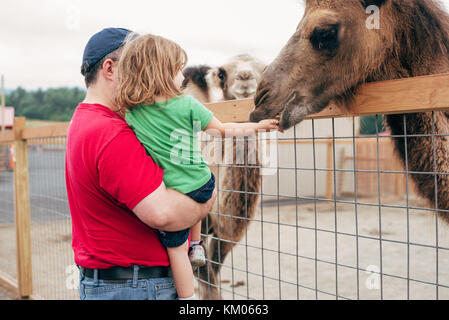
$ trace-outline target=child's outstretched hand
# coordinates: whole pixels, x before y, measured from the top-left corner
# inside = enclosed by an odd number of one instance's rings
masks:
[[[263,120],[258,123],[259,127],[259,130],[268,130],[266,131],[274,130],[282,132],[282,131],[279,127],[279,120],[275,119],[265,119],[267,120]]]

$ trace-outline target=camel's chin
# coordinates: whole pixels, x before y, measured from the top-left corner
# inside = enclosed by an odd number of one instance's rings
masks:
[[[257,107],[254,111],[249,114],[249,118],[250,122],[254,122],[255,123],[259,122],[263,120],[270,119],[275,119],[280,120],[281,115],[283,111],[283,109],[280,110],[276,113],[270,113],[262,112],[262,110],[266,110],[265,109],[261,107]]]
[[[286,130],[291,128],[300,123],[310,114],[309,109],[308,107],[301,104],[302,105],[290,105],[283,110],[280,116],[280,123],[279,125],[282,130]]]

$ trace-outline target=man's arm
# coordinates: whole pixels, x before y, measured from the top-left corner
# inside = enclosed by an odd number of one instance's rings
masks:
[[[206,217],[212,208],[217,196],[216,190],[213,196],[206,204],[201,204],[196,202],[187,196],[174,190],[168,189],[162,181],[161,186],[140,202],[133,210],[138,218],[147,225],[153,228],[169,232],[180,231],[191,227]]]
[[[200,204],[186,196],[174,190],[168,190],[163,182],[163,171],[146,153],[144,148],[130,128],[126,128],[109,143],[100,156],[98,162],[99,184],[108,194],[118,202],[122,203],[132,210],[141,221],[151,227],[166,231],[179,231],[191,227],[207,215],[213,204],[215,196],[206,204]]]

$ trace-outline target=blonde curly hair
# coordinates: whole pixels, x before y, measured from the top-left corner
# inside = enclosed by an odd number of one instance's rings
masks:
[[[138,35],[134,34],[129,36],[124,47],[118,66],[119,70],[118,74],[119,82],[116,98],[117,105],[121,111],[141,105],[153,105],[157,96],[162,96],[168,99],[179,96],[183,94],[182,90],[175,85],[174,80],[177,75],[186,66],[188,58],[186,53],[179,45],[174,42],[159,36],[149,34],[143,35]]]

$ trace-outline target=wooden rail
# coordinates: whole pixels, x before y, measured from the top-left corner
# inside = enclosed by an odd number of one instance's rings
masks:
[[[30,128],[26,128],[23,132],[23,139],[33,139],[46,138],[63,137],[67,135],[68,127],[69,129],[70,122],[65,122],[67,123],[63,123],[55,125],[50,126]]]
[[[309,119],[351,117],[384,114],[413,113],[431,111],[444,111],[449,110],[449,74],[435,75],[370,83],[361,86],[351,104],[342,108],[332,104],[321,112],[307,117]],[[254,99],[244,99],[205,104],[222,122],[247,122],[249,114],[254,107]],[[26,128],[23,132],[22,139],[30,139],[60,137],[66,136],[70,122],[50,126],[33,128]],[[11,131],[0,133],[0,143],[13,142],[15,137]]]
[[[352,103],[348,106],[340,108],[332,104],[318,114],[311,115],[306,119],[314,119],[362,116],[380,114],[409,113],[432,111],[442,111],[449,110],[449,74],[435,75],[365,84],[358,91]],[[17,285],[20,298],[32,297],[31,254],[28,178],[27,145],[36,143],[28,140],[33,139],[61,137],[66,136],[70,123],[63,123],[51,126],[32,128],[24,128],[25,119],[18,117],[15,121],[15,127],[13,131],[0,132],[0,143],[14,143],[16,150],[16,158],[14,179],[15,189],[15,211],[17,236],[18,268],[18,274]],[[241,100],[228,101],[205,105],[215,114],[218,119],[224,122],[247,122],[250,111],[255,107],[252,99]],[[319,140],[314,143],[322,143],[327,145],[328,153],[332,153],[332,141],[326,140]],[[10,285],[16,285],[11,279],[5,279],[0,272],[0,280]],[[328,156],[327,163],[328,168],[332,168],[332,158]],[[328,186],[327,193],[331,195],[332,191]],[[335,143],[348,143],[338,141]],[[332,178],[328,174],[328,179]]]
[[[335,118],[373,115],[380,114],[390,114],[413,113],[431,111],[444,111],[449,110],[449,74],[443,74],[439,75],[435,75],[370,83],[361,86],[351,104],[344,107],[339,107],[332,104],[319,113],[306,117],[310,119]],[[248,115],[254,107],[253,99],[243,100],[229,101],[206,105],[217,117],[223,121],[244,122],[248,121]]]

